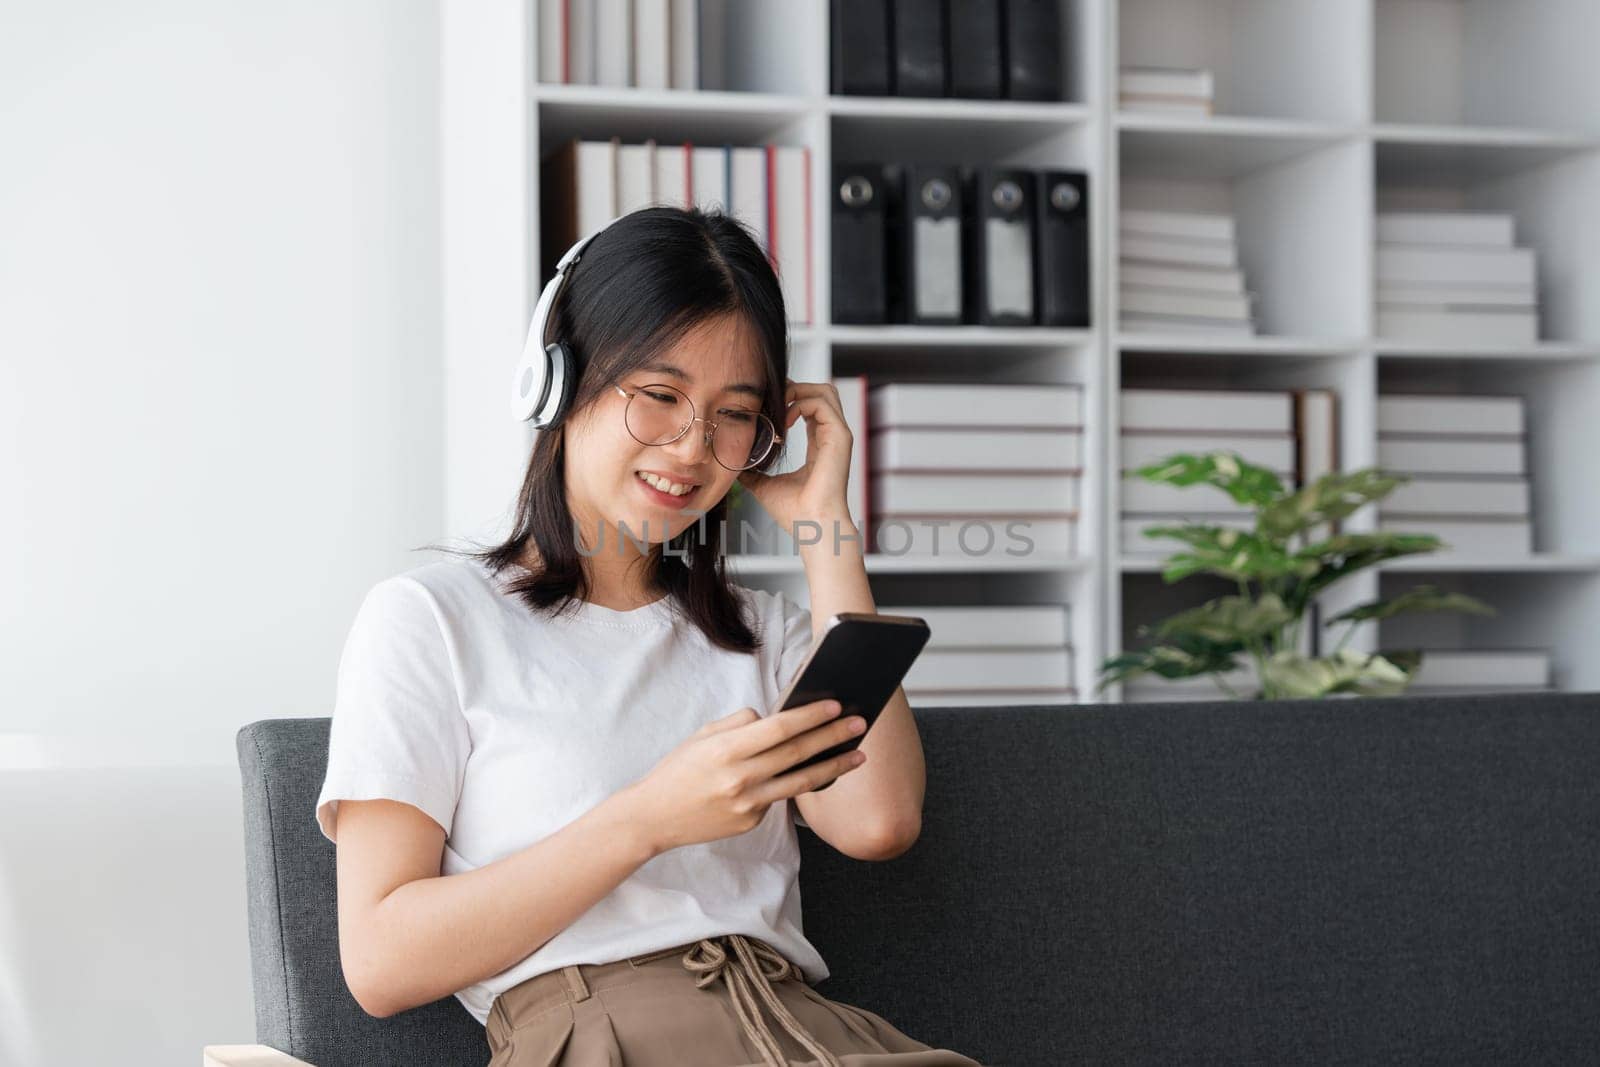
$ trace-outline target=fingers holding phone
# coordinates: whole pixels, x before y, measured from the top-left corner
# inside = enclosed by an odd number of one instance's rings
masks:
[[[807,726],[804,732],[774,745],[756,757],[764,771],[769,769],[783,797],[825,789],[845,773],[858,767],[866,761],[866,755],[856,747],[870,725],[863,716],[853,715],[839,718],[841,706],[837,700],[816,701],[784,710],[768,718],[769,722],[814,708],[823,708],[827,717],[820,725]],[[817,755],[848,745],[848,751],[837,752],[830,758],[816,759]]]
[[[778,711],[763,718],[754,708],[745,708],[701,728],[629,789],[655,843],[663,848],[724,838],[754,829],[772,802],[825,788],[864,760],[859,745],[929,638],[929,627],[921,618],[863,613],[836,613],[780,698]]]
[[[860,745],[860,735],[868,731],[895,693],[930,636],[931,630],[922,618],[871,613],[839,613],[831,616],[820,640],[816,642],[779,701],[784,711],[820,700],[836,700],[844,707],[846,716],[863,718],[864,730],[830,748],[823,748],[805,757],[795,770],[802,770],[812,763],[822,763]]]
[[[748,707],[702,727],[666,756],[647,775],[628,788],[657,851],[741,834],[758,826],[771,803],[824,786],[863,762],[865,755],[849,751],[794,770],[794,763],[815,759],[818,754],[860,735],[858,717],[839,718],[839,702],[821,699],[764,718]]]
[[[766,785],[756,790],[756,796],[768,803],[823,789],[865,762],[867,756],[855,747],[870,724],[861,716],[840,717],[842,706],[837,700],[825,699],[787,708],[748,727],[740,743],[757,747],[746,755],[756,774],[767,779]],[[821,754],[848,745],[849,750],[818,759]]]

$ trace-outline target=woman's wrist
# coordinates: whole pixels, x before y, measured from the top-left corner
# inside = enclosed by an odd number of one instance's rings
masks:
[[[793,535],[801,557],[861,555],[864,551],[862,535],[853,519],[847,511],[821,513],[796,521]]]
[[[653,820],[651,807],[640,799],[638,784],[634,783],[609,797],[601,806],[619,838],[626,842],[641,865],[671,848],[665,840],[665,836]]]

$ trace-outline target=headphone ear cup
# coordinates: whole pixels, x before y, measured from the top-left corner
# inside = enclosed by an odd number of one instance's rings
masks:
[[[516,369],[511,404],[513,416],[519,420],[533,420],[546,404],[552,380],[551,361],[547,353],[536,345],[527,345]]]
[[[535,427],[544,428],[555,422],[569,410],[575,393],[577,377],[575,360],[565,345],[558,341],[548,345],[545,350],[549,372],[549,385],[545,401],[533,419]]]

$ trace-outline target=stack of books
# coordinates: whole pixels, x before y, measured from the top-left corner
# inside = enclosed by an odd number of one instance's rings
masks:
[[[936,706],[1065,704],[1077,701],[1073,682],[1073,651],[1069,638],[1070,608],[1066,605],[940,606],[878,606],[879,614],[922,617],[930,627],[929,641],[901,684],[912,708]]]
[[[1119,105],[1122,110],[1172,115],[1208,116],[1213,114],[1214,82],[1213,71],[1206,69],[1124,66],[1119,73]]]
[[[700,56],[701,26],[699,0],[538,0],[539,78],[541,82],[660,89],[695,90],[701,85]],[[718,24],[708,23],[704,30],[715,34],[721,30]]]
[[[1075,554],[1083,455],[1083,396],[1079,385],[934,383],[899,382],[869,389],[867,445],[869,550],[885,554],[977,558]]]
[[[1459,212],[1455,213],[1380,213],[1377,218],[1377,334],[1384,338],[1444,344],[1521,344],[1534,342],[1538,336],[1535,250],[1515,246],[1512,215]]]
[[[1142,532],[1151,526],[1198,523],[1245,529],[1254,528],[1254,511],[1236,502],[1222,490],[1208,486],[1177,487],[1145,480],[1129,473],[1176,453],[1235,452],[1247,461],[1274,471],[1289,486],[1297,481],[1296,398],[1290,391],[1230,391],[1123,389],[1120,398],[1121,487],[1120,544],[1124,556],[1163,557],[1180,548],[1180,541],[1145,537]]]
[[[1466,692],[1543,690],[1552,688],[1550,653],[1545,650],[1442,649],[1424,651],[1422,662],[1407,692],[1422,694],[1462,693]]]
[[[1119,296],[1121,329],[1130,332],[1190,332],[1246,336],[1255,334],[1251,302],[1238,261],[1234,219],[1231,214],[1123,209],[1119,222]]]
[[[641,144],[625,144],[615,137],[607,141],[568,140],[549,154],[543,162],[541,219],[544,227],[544,278],[552,277],[556,261],[580,237],[592,234],[620,215],[655,205],[717,209],[736,217],[750,228],[778,274],[789,323],[810,324],[813,320],[810,150],[805,146],[770,144],[759,146],[672,144],[647,140]]]
[[[868,402],[870,383],[866,375],[836,376],[831,379],[840,398],[846,426],[850,429],[853,441],[846,493],[848,509],[858,531],[864,539],[869,528],[870,511],[869,476],[869,436],[870,424]],[[803,435],[805,424],[798,419],[789,432],[789,439],[794,439],[796,429]],[[796,451],[794,455],[804,455],[804,451]]]
[[[1532,551],[1530,488],[1526,467],[1524,401],[1518,396],[1382,395],[1378,399],[1378,461],[1384,470],[1413,477],[1379,503],[1381,527],[1394,531],[1436,534],[1454,551],[1492,556],[1524,555]]]

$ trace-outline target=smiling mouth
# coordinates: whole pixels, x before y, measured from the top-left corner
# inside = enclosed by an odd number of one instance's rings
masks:
[[[635,478],[643,485],[671,498],[680,500],[689,499],[700,487],[700,483],[690,483],[686,491],[679,493],[674,493],[658,484],[654,484],[646,478],[644,472],[636,471]],[[665,482],[670,485],[675,483]]]

